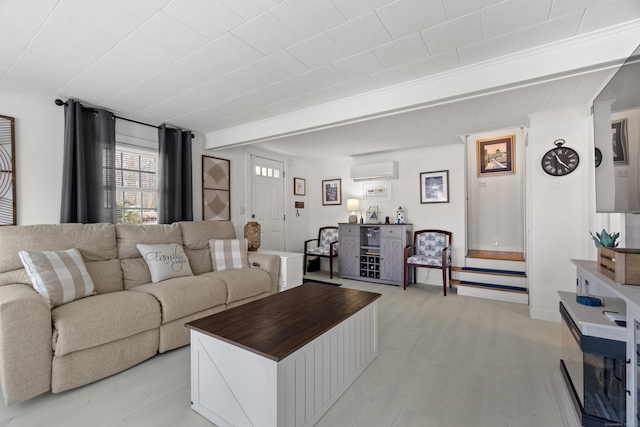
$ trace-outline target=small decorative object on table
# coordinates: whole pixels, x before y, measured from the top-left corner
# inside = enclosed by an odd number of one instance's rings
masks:
[[[402,207],[400,206],[397,211],[397,216],[396,221],[398,224],[402,224],[405,222],[404,219],[404,211]]]
[[[602,274],[608,277],[615,282],[630,285],[640,285],[640,249],[603,247],[598,247],[598,271]]]
[[[367,218],[366,222],[372,224],[377,224],[379,223],[380,211],[377,205],[374,209],[371,205],[367,211]]]
[[[347,199],[347,210],[352,212],[351,213],[349,217],[349,223],[357,223],[357,211],[359,210],[360,204],[360,200],[358,199]]]
[[[617,247],[620,242],[616,242],[621,233],[617,232],[610,235],[604,228],[601,233],[597,233],[595,237],[590,231],[590,234],[595,243],[596,248],[603,247]]]
[[[244,236],[248,241],[248,251],[256,251],[260,247],[261,241],[261,227],[259,223],[254,221],[250,221],[245,225],[244,230]]]

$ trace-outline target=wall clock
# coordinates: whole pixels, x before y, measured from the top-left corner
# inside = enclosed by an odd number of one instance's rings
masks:
[[[579,163],[579,155],[575,150],[563,146],[565,142],[563,139],[559,139],[554,142],[556,148],[549,150],[543,157],[541,163],[543,170],[548,174],[552,176],[562,176],[567,175],[575,170]]]
[[[602,159],[602,154],[601,150],[596,147],[595,150],[595,166],[596,168],[601,165]]]

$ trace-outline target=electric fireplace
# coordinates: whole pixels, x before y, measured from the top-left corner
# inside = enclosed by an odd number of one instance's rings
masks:
[[[625,363],[626,343],[622,341],[583,334],[577,325],[578,319],[574,319],[565,306],[572,303],[561,298],[560,311],[562,318],[562,358],[559,363],[566,384],[569,390],[575,408],[584,427],[601,427],[615,425],[626,425],[626,367]],[[587,307],[589,315],[595,314],[602,315],[603,307]],[[571,312],[583,310],[582,308],[570,307]],[[625,329],[611,322],[613,328]]]

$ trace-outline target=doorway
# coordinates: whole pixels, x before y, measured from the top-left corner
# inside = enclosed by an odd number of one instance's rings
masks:
[[[257,156],[251,154],[252,188],[252,195],[250,220],[259,222],[261,226],[261,248],[270,250],[285,251],[284,182],[284,162]]]

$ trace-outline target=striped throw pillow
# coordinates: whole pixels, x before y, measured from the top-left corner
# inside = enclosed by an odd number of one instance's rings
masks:
[[[51,308],[62,305],[87,296],[95,295],[94,283],[87,270],[80,252],[76,248],[63,251],[29,251],[23,250],[18,253],[36,292],[46,299]]]
[[[210,249],[213,267],[213,271],[220,271],[228,269],[235,269],[250,268],[247,255],[248,247],[248,242],[246,238],[242,239],[213,239],[209,241],[209,245]]]

